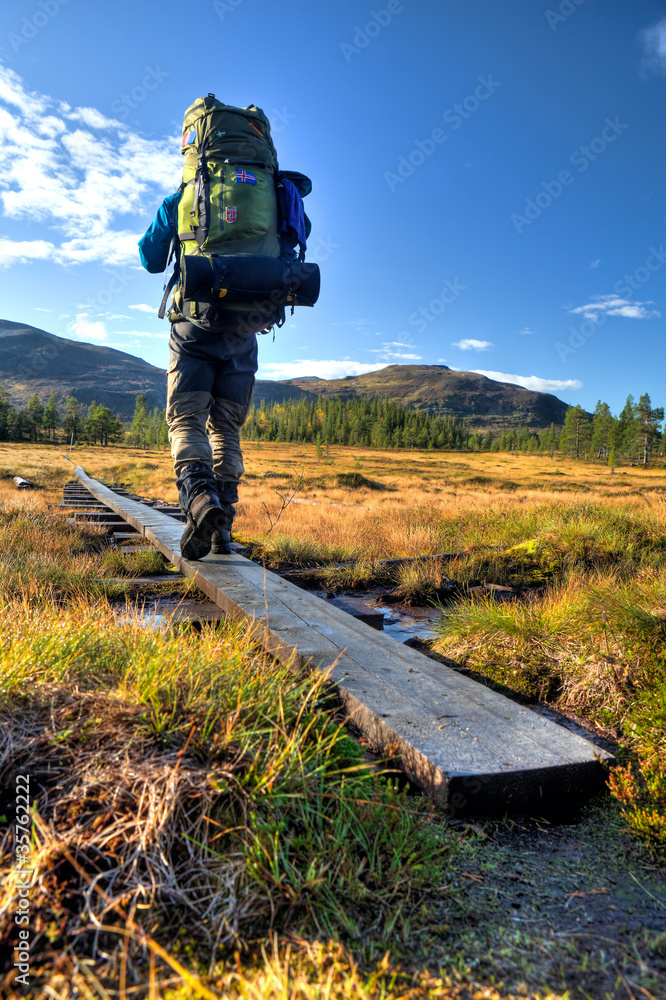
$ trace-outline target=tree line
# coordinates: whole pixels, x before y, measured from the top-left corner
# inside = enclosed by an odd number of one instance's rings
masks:
[[[469,429],[463,420],[410,409],[393,400],[357,398],[343,400],[338,397],[309,401],[303,398],[252,406],[240,436],[245,440],[313,444],[319,456],[326,445],[348,445],[365,448],[470,451],[501,451],[549,454],[561,453],[576,458],[593,458],[614,466],[619,459],[647,464],[651,455],[663,455],[666,442],[662,427],[664,407],[654,407],[647,392],[636,402],[630,394],[620,415],[614,417],[607,403],[599,401],[591,416],[580,405],[568,408],[563,426],[558,430],[554,424],[540,433],[521,426],[495,434]],[[166,449],[169,443],[165,409],[148,409],[146,395],[137,394],[133,419],[125,422],[107,407],[92,401],[87,407],[71,395],[61,408],[52,394],[44,407],[35,393],[22,410],[10,405],[7,392],[0,386],[0,441],[59,441],[106,446],[113,442],[146,449]]]
[[[470,430],[462,420],[409,409],[392,400],[356,398],[344,401],[339,398],[313,400],[299,399],[276,403],[263,403],[252,407],[240,435],[247,440],[310,443],[319,449],[326,444],[339,444],[370,448],[437,449],[463,451],[514,451],[553,454],[557,451],[578,458],[591,457],[615,465],[619,457],[626,460],[647,463],[651,453],[663,454],[665,441],[661,426],[664,416],[663,407],[653,407],[649,395],[643,394],[637,404],[630,395],[619,417],[613,416],[608,405],[599,401],[592,416],[578,406],[568,408],[563,427],[558,430],[554,424],[540,433],[521,426],[496,434]]]
[[[146,397],[142,394],[136,397],[134,417],[131,422],[124,422],[119,414],[113,414],[109,407],[95,402],[85,405],[73,396],[68,397],[61,407],[53,393],[44,406],[36,394],[32,395],[23,409],[17,408],[10,403],[7,391],[0,385],[0,441],[45,441],[106,446],[113,442],[147,448],[168,447],[168,434],[165,410],[148,410]]]

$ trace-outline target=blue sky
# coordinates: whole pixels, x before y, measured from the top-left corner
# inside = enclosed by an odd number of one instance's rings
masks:
[[[163,280],[140,269],[135,246],[164,196],[177,188],[181,167],[180,140],[183,111],[198,96],[211,91],[229,105],[257,104],[270,116],[281,166],[311,175],[315,187],[305,206],[314,224],[308,258],[321,264],[323,292],[315,309],[300,308],[274,338],[260,338],[260,378],[356,374],[393,363],[445,364],[548,391],[591,409],[601,397],[617,412],[628,393],[649,392],[655,404],[666,403],[664,328],[666,278],[664,96],[666,80],[666,4],[652,0],[375,0],[5,0],[0,38],[0,119],[2,123],[0,253],[3,318],[28,323],[74,339],[117,347],[166,368],[168,325],[156,318]]]

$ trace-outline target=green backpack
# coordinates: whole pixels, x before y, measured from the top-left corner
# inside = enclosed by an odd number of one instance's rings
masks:
[[[211,94],[195,101],[185,112],[182,145],[184,159],[183,178],[177,210],[177,263],[159,313],[163,316],[169,291],[176,284],[168,318],[173,322],[183,318],[208,331],[246,335],[261,332],[283,324],[285,306],[313,305],[319,293],[319,268],[295,259],[295,252],[285,252],[280,236],[280,206],[285,203],[281,196],[285,178],[292,183],[302,197],[311,191],[311,181],[300,173],[280,171],[267,117],[257,106],[238,108],[223,104]]]

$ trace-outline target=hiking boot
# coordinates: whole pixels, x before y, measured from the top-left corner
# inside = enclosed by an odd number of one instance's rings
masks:
[[[231,554],[233,550],[231,549],[232,538],[230,527],[221,527],[213,532],[210,552],[215,555]]]
[[[211,552],[216,555],[229,554],[233,551],[231,547],[232,540],[231,529],[235,514],[234,503],[238,502],[238,494],[237,483],[233,481],[223,481],[216,478],[216,484],[223,514],[226,522],[221,524],[213,534]]]
[[[187,522],[181,538],[181,555],[188,560],[200,560],[210,552],[214,533],[219,529],[223,527],[226,521],[217,496],[209,493],[200,493],[190,502],[187,514]]]

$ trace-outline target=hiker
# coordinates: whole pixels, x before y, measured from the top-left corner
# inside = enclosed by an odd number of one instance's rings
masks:
[[[311,188],[311,182],[302,173],[279,171],[268,120],[255,105],[242,109],[224,105],[211,94],[196,101],[185,113],[182,146],[184,157],[183,181],[177,193],[167,196],[138,245],[142,264],[151,274],[166,270],[173,252],[176,262],[158,314],[163,318],[169,292],[175,288],[168,314],[171,325],[167,379],[167,421],[180,504],[188,519],[181,540],[181,554],[187,559],[200,559],[209,554],[230,554],[238,485],[244,471],[239,432],[251,405],[258,362],[257,334],[283,324],[286,306],[313,305],[319,290],[318,265],[302,263],[310,224],[303,211],[302,198]]]

